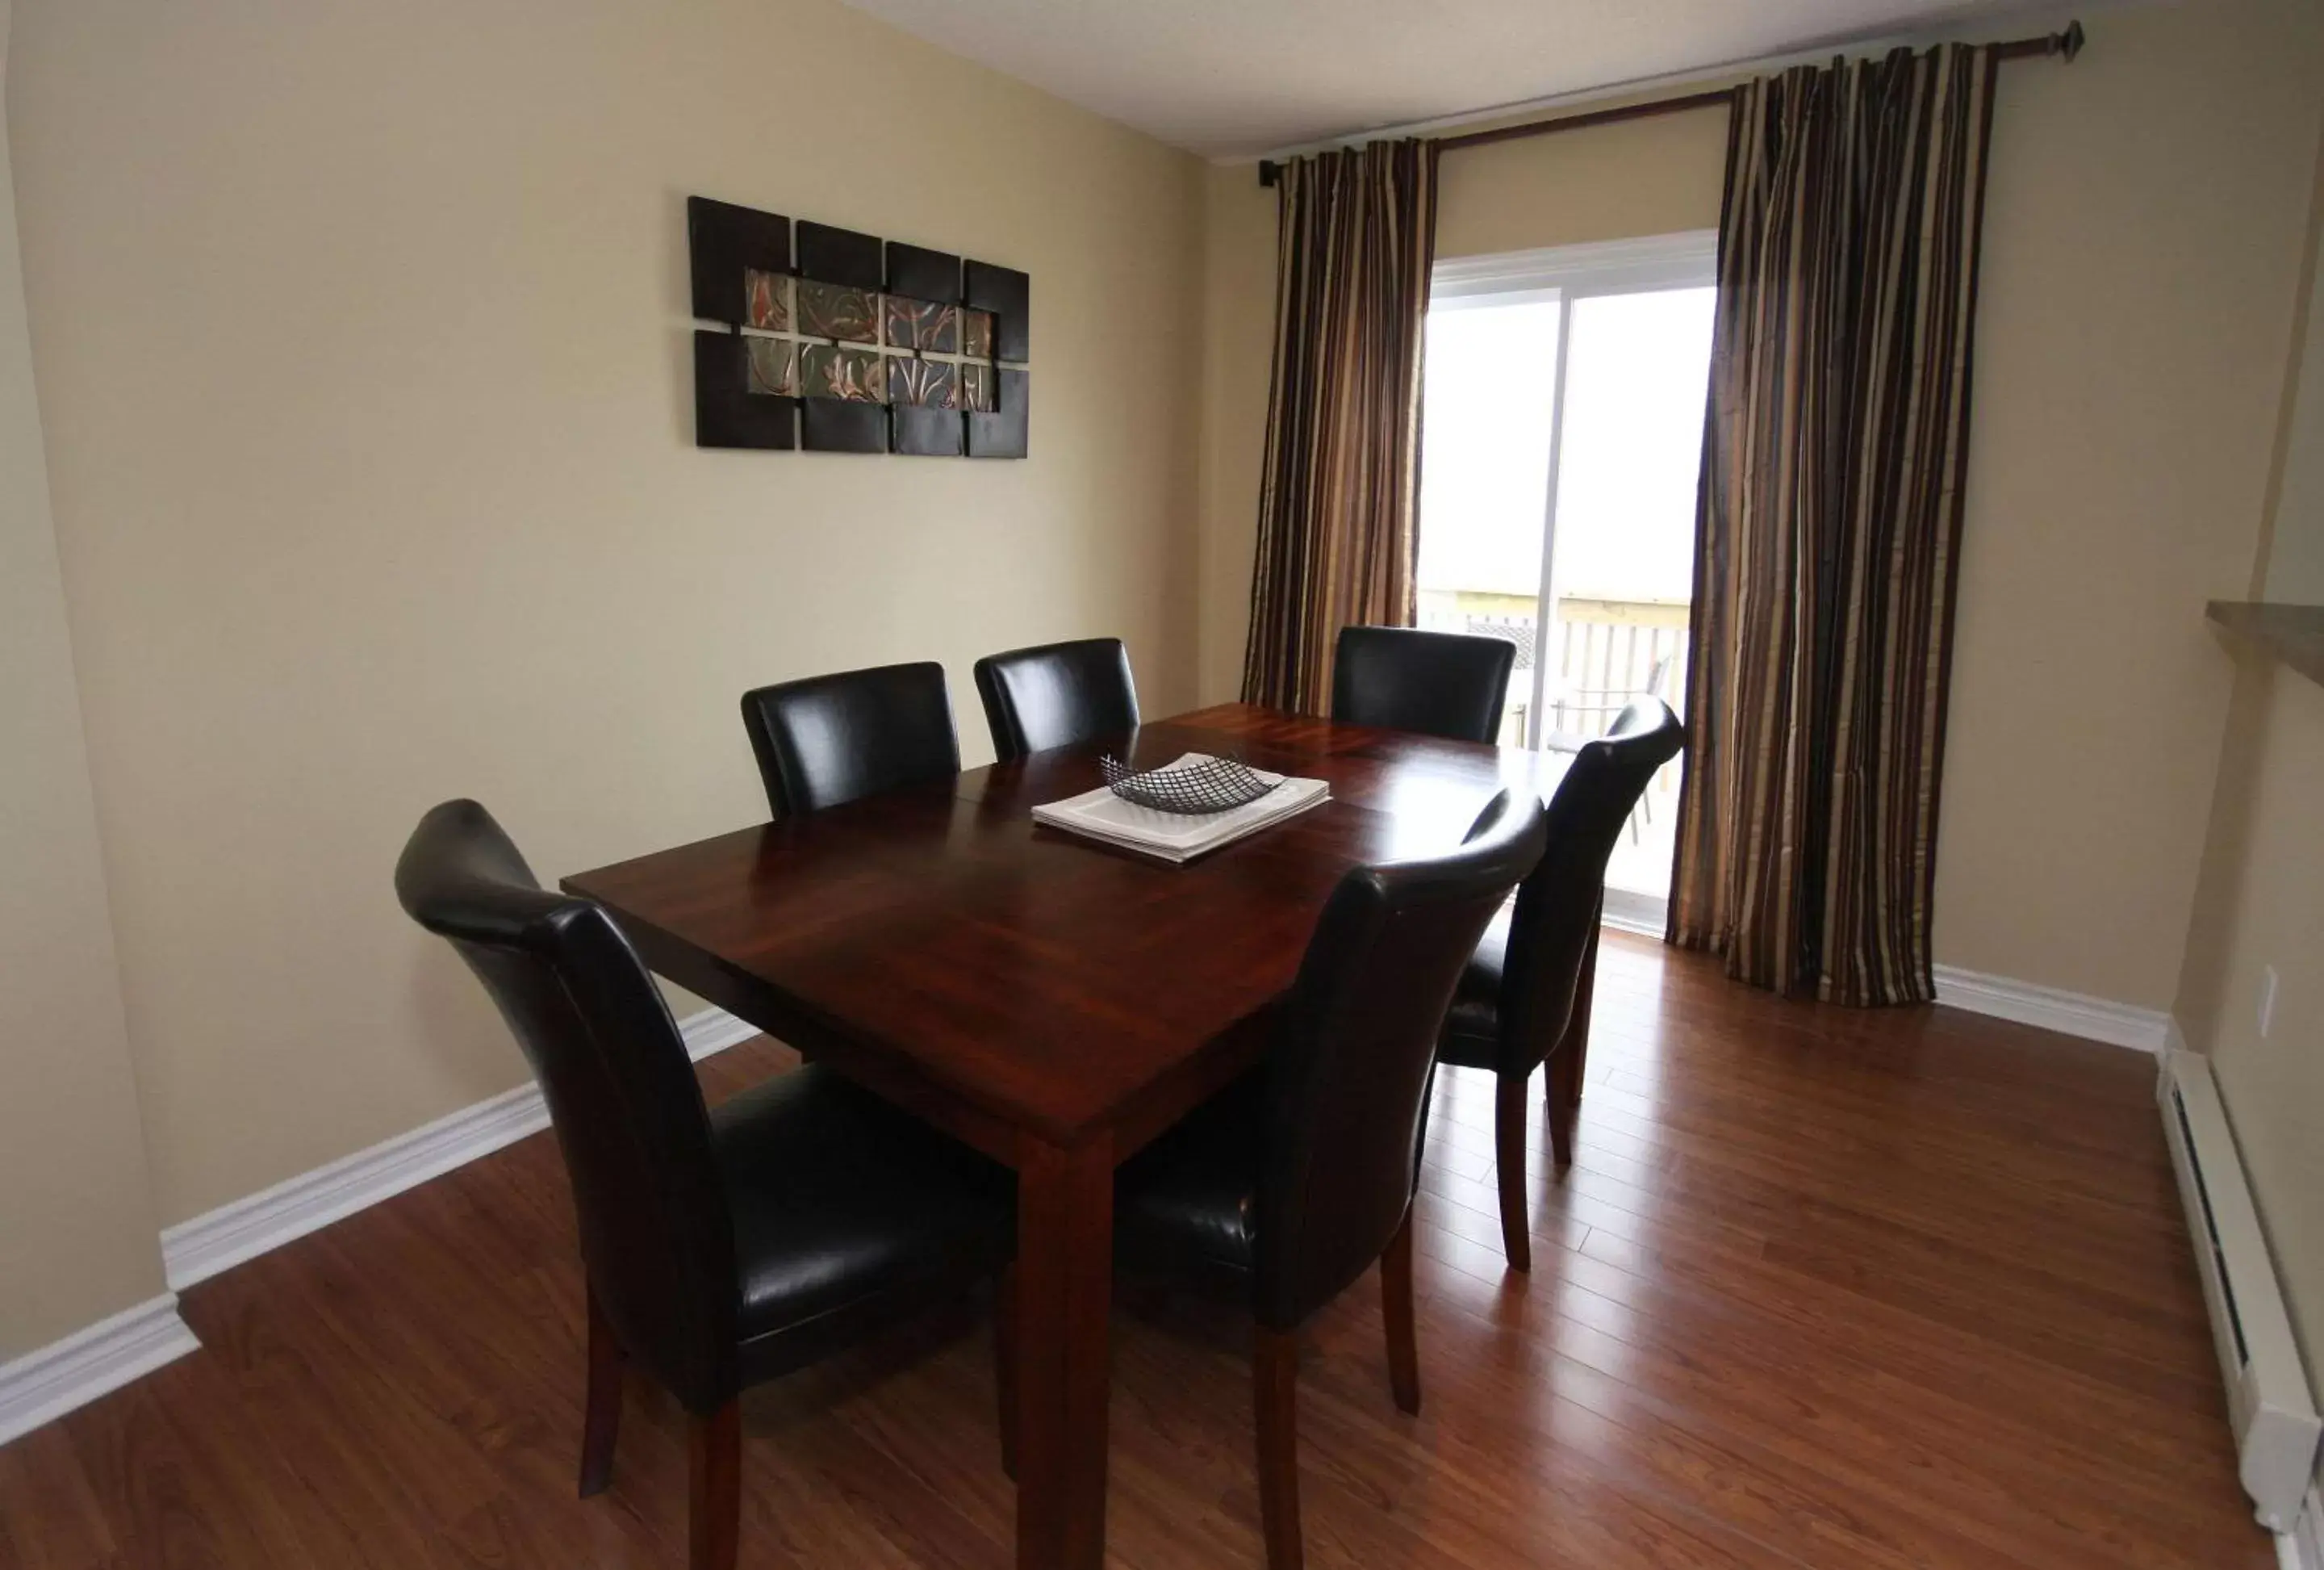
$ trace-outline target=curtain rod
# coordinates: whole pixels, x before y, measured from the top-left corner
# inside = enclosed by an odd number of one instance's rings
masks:
[[[1432,140],[1435,149],[1441,152],[1609,124],[1731,105],[1735,99],[1735,89],[1724,88],[1652,100],[1575,115],[1546,118]],[[2086,40],[2082,24],[2076,19],[2060,32],[2005,42],[1992,46],[1997,60],[2058,57],[2070,63],[2079,55]],[[1261,160],[1257,166],[1261,187],[1276,187],[1283,166],[1278,161]]]

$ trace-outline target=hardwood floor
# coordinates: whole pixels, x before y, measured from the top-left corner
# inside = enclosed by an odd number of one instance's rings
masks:
[[[1441,1076],[1415,1231],[1422,1412],[1408,1418],[1391,1399],[1378,1289],[1358,1287],[1320,1318],[1300,1367],[1301,1486],[1310,1565],[1384,1566],[2269,1566],[2274,1558],[2237,1491],[2215,1364],[2156,1118],[2149,1058],[1947,1011],[1864,1013],[1788,1004],[1728,984],[1702,959],[1609,936],[1573,1168],[1556,1176],[1533,1096],[1533,1275],[1502,1270],[1489,1076]],[[686,1427],[673,1404],[632,1382],[610,1489],[576,1500],[586,1320],[561,1168],[543,1134],[193,1288],[183,1307],[205,1350],[0,1452],[0,1565],[10,1566],[663,1566],[684,1563]],[[744,1566],[1009,1565],[1013,1495],[1000,1464],[986,1303],[966,1303],[899,1337],[743,1398]],[[1127,1290],[1114,1317],[1111,1561],[1144,1570],[1260,1563],[1246,1316],[1229,1307]],[[756,1040],[703,1065],[714,1098],[791,1063],[788,1051]]]

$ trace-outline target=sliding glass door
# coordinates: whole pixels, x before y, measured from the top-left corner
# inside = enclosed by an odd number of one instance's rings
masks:
[[[1439,263],[1426,341],[1418,577],[1421,627],[1508,638],[1518,651],[1501,739],[1506,745],[1570,748],[1602,731],[1632,697],[1651,693],[1679,707],[1684,686],[1695,503],[1712,315],[1715,236],[1708,232]],[[1678,772],[1675,763],[1654,781],[1609,870],[1609,913],[1652,924],[1666,899]]]

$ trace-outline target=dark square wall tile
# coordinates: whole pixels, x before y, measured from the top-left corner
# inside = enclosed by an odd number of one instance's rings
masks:
[[[1029,381],[1027,372],[1013,370],[1000,371],[997,406],[991,412],[972,411],[967,416],[969,457],[990,458],[1022,458],[1028,456]]]
[[[964,415],[954,410],[899,404],[890,410],[893,419],[893,451],[912,456],[959,457],[964,451]]]
[[[751,392],[747,340],[733,333],[696,330],[694,339],[696,445],[705,448],[787,449],[796,447],[795,420],[798,400]]]
[[[696,196],[688,198],[687,209],[692,314],[695,318],[738,324],[747,319],[746,273],[752,271],[779,274],[789,272],[791,263],[791,223],[786,217]]]
[[[801,219],[797,226],[798,272],[807,278],[876,291],[883,288],[882,242],[876,236]]]
[[[964,264],[964,303],[973,308],[990,311],[994,317],[995,357],[1004,361],[1023,362],[1029,359],[1029,277],[1024,272],[971,259]]]
[[[881,405],[811,397],[803,403],[804,445],[809,450],[879,453],[888,451],[890,410]]]
[[[887,244],[887,290],[890,293],[939,304],[957,304],[961,297],[961,258],[957,255],[891,241]]]

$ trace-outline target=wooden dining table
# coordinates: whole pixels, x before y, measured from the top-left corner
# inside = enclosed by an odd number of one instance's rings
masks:
[[[1318,914],[1342,875],[1357,864],[1449,849],[1499,790],[1549,793],[1571,756],[1459,743],[1226,704],[1152,724],[1111,743],[1051,751],[641,857],[565,879],[562,885],[610,909],[653,970],[1010,1166],[1019,1176],[1017,1391],[1018,1565],[1043,1570],[1093,1570],[1103,1562],[1113,1176],[1117,1165],[1259,1060]],[[1102,784],[1100,755],[1126,750],[1144,768],[1194,752],[1236,756],[1260,769],[1329,780],[1330,801],[1194,862],[1174,866],[1035,824],[1029,809]]]

